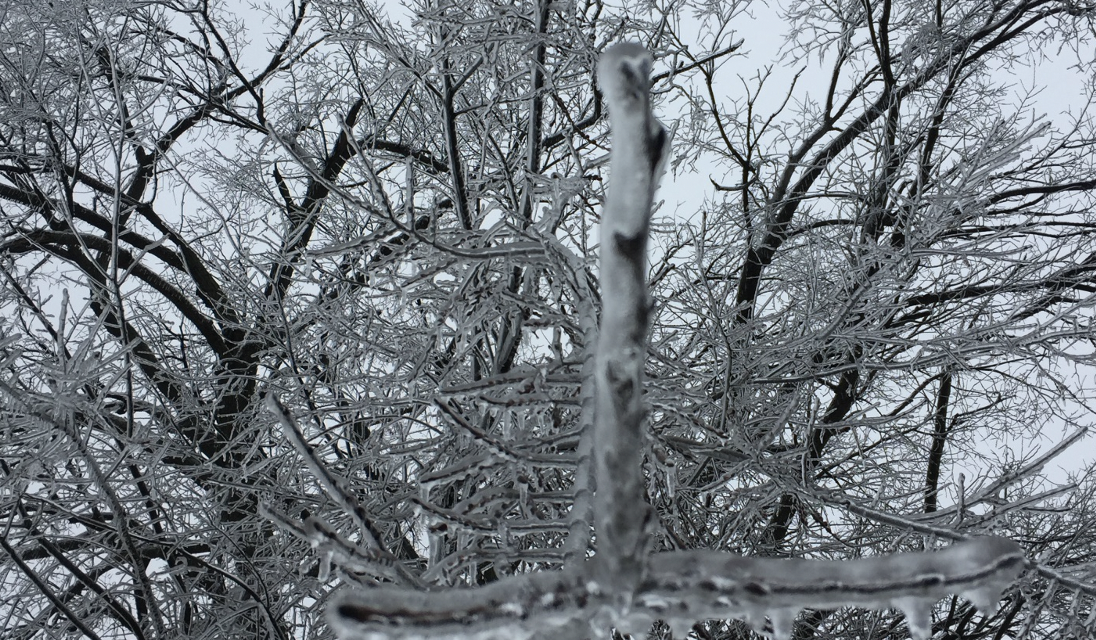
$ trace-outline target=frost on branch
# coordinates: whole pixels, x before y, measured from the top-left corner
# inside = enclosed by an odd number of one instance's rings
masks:
[[[903,610],[912,636],[919,640],[931,638],[931,608],[938,599],[957,592],[985,612],[995,611],[1000,596],[1027,564],[1020,546],[1000,537],[972,538],[941,550],[837,561],[743,557],[715,551],[680,551],[651,554],[648,529],[652,511],[645,499],[641,464],[644,445],[642,391],[649,303],[644,275],[649,217],[660,164],[668,143],[665,131],[652,115],[649,98],[650,55],[636,44],[613,46],[600,60],[598,77],[609,108],[613,150],[601,235],[602,314],[594,378],[595,391],[594,448],[596,554],[591,561],[574,560],[564,570],[506,577],[482,588],[427,591],[399,585],[344,590],[328,608],[330,624],[343,640],[395,638],[559,638],[606,637],[612,627],[624,633],[642,633],[654,620],[665,620],[681,639],[695,622],[713,618],[743,618],[756,629],[770,629],[774,636],[788,638],[800,609],[851,606]],[[318,469],[324,489],[341,494],[339,482]],[[367,514],[360,514],[349,497],[336,495],[364,525],[368,525]],[[298,447],[307,456],[311,451],[303,444]]]

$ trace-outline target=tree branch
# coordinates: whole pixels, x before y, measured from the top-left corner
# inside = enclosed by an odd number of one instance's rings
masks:
[[[651,114],[649,95],[650,56],[639,45],[625,44],[612,47],[600,60],[598,75],[609,109],[613,134],[612,181],[606,198],[601,237],[602,314],[595,368],[594,464],[597,483],[594,496],[597,551],[593,561],[556,571],[512,576],[480,588],[427,592],[391,587],[344,591],[329,610],[330,625],[342,639],[421,638],[533,638],[553,634],[565,637],[606,637],[612,626],[621,634],[643,632],[654,620],[665,620],[682,638],[698,619],[744,617],[757,629],[771,630],[776,637],[789,637],[800,609],[857,606],[903,609],[912,635],[919,640],[932,636],[931,606],[941,597],[957,591],[982,610],[994,610],[1002,593],[1027,565],[1022,548],[1013,541],[997,537],[972,538],[937,552],[917,552],[851,560],[751,558],[709,550],[667,552],[648,556],[651,508],[646,499],[641,464],[644,450],[642,385],[649,307],[645,279],[646,246],[652,197],[667,142],[664,131]],[[277,415],[286,413],[272,398],[269,404]]]

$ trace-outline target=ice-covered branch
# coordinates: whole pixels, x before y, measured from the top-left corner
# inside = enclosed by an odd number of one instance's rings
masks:
[[[665,131],[652,115],[649,87],[652,58],[641,46],[628,43],[614,46],[603,55],[598,66],[598,80],[608,105],[612,138],[610,177],[601,225],[600,272],[602,311],[595,372],[596,402],[594,430],[596,480],[595,523],[598,539],[597,561],[603,567],[602,580],[615,592],[630,592],[640,578],[646,546],[645,523],[652,514],[645,498],[641,465],[644,448],[643,428],[645,412],[642,400],[643,374],[650,303],[646,287],[646,248],[652,201],[659,167],[667,145]]]
[[[342,640],[377,640],[407,638],[491,638],[519,640],[572,626],[594,604],[581,566],[561,572],[547,572],[508,577],[481,588],[430,592],[417,592],[400,588],[376,588],[365,591],[344,591],[329,608],[328,615],[332,627]]]
[[[802,608],[830,608],[857,606],[874,609],[901,608],[914,639],[931,638],[931,609],[937,600],[956,592],[987,614],[995,612],[1002,593],[1019,575],[1027,563],[1022,548],[1013,541],[999,537],[979,537],[960,542],[936,552],[911,552],[850,560],[816,560],[769,558],[750,558],[706,550],[665,553],[652,556],[647,575],[636,597],[636,610],[651,612],[652,619],[662,619],[674,628],[688,630],[697,620],[732,617],[744,619],[760,631],[767,615],[775,638],[789,638],[795,617]]]
[[[984,611],[995,610],[1001,595],[1027,564],[1018,544],[1000,537],[971,538],[935,552],[917,552],[848,560],[749,558],[716,551],[679,551],[649,555],[647,530],[652,511],[645,498],[642,470],[644,409],[642,391],[649,303],[645,279],[646,246],[652,199],[667,144],[665,132],[652,116],[649,98],[650,55],[636,44],[611,47],[599,63],[599,81],[609,106],[613,139],[611,178],[601,230],[602,313],[594,375],[595,388],[594,449],[596,554],[592,562],[570,564],[562,571],[513,576],[479,588],[422,592],[397,586],[344,591],[328,610],[332,626],[342,639],[459,638],[605,637],[611,628],[641,634],[654,619],[667,621],[681,639],[693,624],[703,619],[740,617],[778,637],[788,637],[796,614],[802,609],[853,606],[902,609],[915,639],[931,637],[931,605],[946,595],[958,592]],[[579,513],[571,524],[581,526],[585,514]]]
[[[914,639],[931,637],[931,608],[938,599],[957,592],[987,614],[995,611],[1002,593],[1021,572],[1027,562],[1019,545],[1001,537],[982,537],[960,542],[937,552],[914,552],[850,560],[836,561],[743,557],[727,553],[701,550],[653,554],[628,608],[617,608],[620,597],[580,568],[506,578],[483,588],[426,593],[391,587],[344,593],[332,607],[331,622],[341,638],[358,640],[392,638],[528,638],[581,624],[582,632],[603,637],[611,624],[623,632],[642,633],[654,620],[663,620],[675,628],[675,637],[684,638],[690,626],[703,619],[743,618],[758,630],[768,629],[776,639],[790,637],[793,622],[800,609],[857,606],[876,609],[901,608]]]

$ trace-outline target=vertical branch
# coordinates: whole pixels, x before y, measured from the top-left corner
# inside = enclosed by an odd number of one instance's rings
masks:
[[[596,395],[595,440],[596,482],[595,505],[598,554],[602,578],[615,594],[630,595],[641,576],[646,544],[644,531],[651,509],[646,503],[642,472],[643,434],[642,376],[645,358],[649,308],[645,279],[647,234],[657,168],[666,146],[666,132],[652,117],[649,92],[651,57],[641,46],[628,43],[614,46],[603,55],[598,68],[598,78],[609,109],[612,138],[611,180],[607,192],[601,229],[600,270],[602,313],[595,367]]]
[[[937,508],[938,482],[941,464],[948,433],[948,407],[952,390],[952,372],[945,372],[941,378],[934,418],[934,431],[926,475],[924,503],[924,509],[926,513],[936,512]]]
[[[581,564],[590,548],[593,516],[593,490],[595,486],[594,434],[592,428],[595,423],[595,392],[591,385],[584,383],[581,391],[582,407],[580,416],[581,434],[577,449],[577,465],[574,478],[574,497],[568,525],[568,534],[565,557],[568,566]],[[597,318],[593,303],[594,295],[585,278],[584,267],[577,258],[573,260],[576,288],[590,295],[577,301],[579,319],[586,345],[594,345],[597,341]],[[582,367],[582,380],[593,380],[596,363],[595,355],[590,349],[585,349]]]
[[[545,82],[544,67],[547,49],[546,42],[546,33],[550,16],[551,4],[550,0],[538,0],[535,8],[534,25],[534,47],[532,59],[530,63],[530,98],[528,119],[527,148],[524,191],[521,202],[520,217],[521,224],[528,225],[534,214],[534,199],[535,185],[540,168],[540,154],[543,147],[541,142],[544,105],[543,91]]]
[[[453,199],[461,225],[464,230],[472,230],[473,222],[470,212],[464,176],[464,170],[460,155],[456,111],[454,103],[457,94],[450,75],[452,71],[449,56],[443,53],[438,64],[442,82],[441,100],[442,122],[448,166],[453,180]],[[438,42],[443,43],[447,35],[444,31]]]

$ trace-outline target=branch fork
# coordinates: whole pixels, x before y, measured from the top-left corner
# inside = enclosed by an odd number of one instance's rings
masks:
[[[1028,565],[1022,549],[1017,543],[1000,537],[971,538],[935,552],[916,552],[849,560],[749,558],[722,552],[700,550],[651,553],[650,524],[654,512],[646,500],[641,463],[645,445],[642,388],[650,303],[645,280],[646,247],[653,196],[669,145],[666,132],[652,114],[649,89],[652,58],[640,45],[628,43],[608,48],[598,64],[598,78],[609,109],[613,146],[610,182],[604,208],[601,236],[602,319],[595,362],[594,463],[596,483],[593,517],[597,551],[591,561],[579,559],[559,571],[511,576],[480,588],[427,591],[399,586],[344,590],[329,607],[330,624],[342,640],[378,640],[392,638],[472,638],[607,637],[611,626],[623,633],[642,633],[654,620],[666,621],[681,639],[696,621],[713,618],[743,617],[758,631],[787,639],[800,609],[850,606],[902,609],[915,640],[931,638],[931,608],[939,598],[958,592],[985,613],[995,611],[1002,593]],[[279,403],[268,404],[288,424],[292,419]],[[324,487],[338,492],[337,483],[327,480]]]

